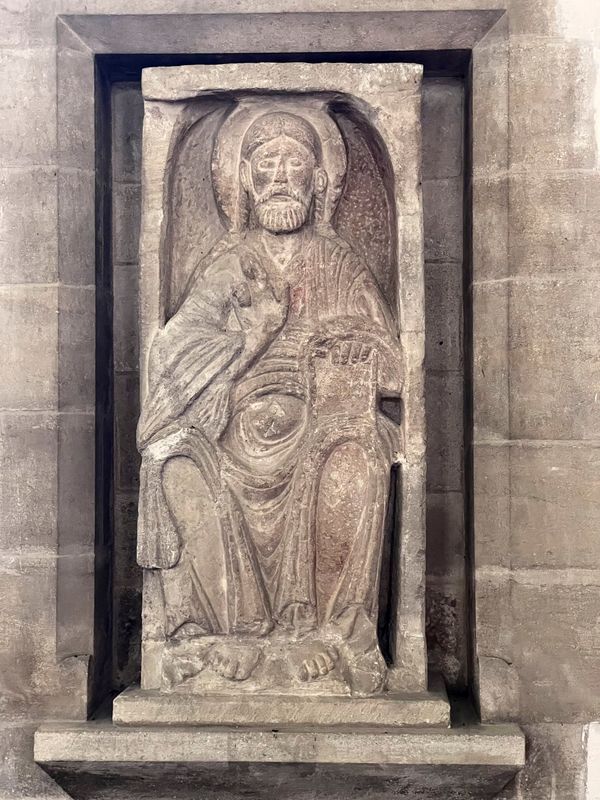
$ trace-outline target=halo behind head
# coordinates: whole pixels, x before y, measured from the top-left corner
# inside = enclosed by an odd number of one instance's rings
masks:
[[[275,111],[260,116],[250,125],[244,137],[241,150],[241,155],[243,159],[249,160],[256,149],[281,135],[285,135],[299,143],[315,155],[316,162],[320,165],[322,161],[322,151],[320,139],[314,127],[305,119],[292,113],[281,111]]]
[[[240,98],[220,128],[213,151],[211,169],[214,192],[217,204],[230,230],[238,231],[244,228],[246,199],[239,178],[240,163],[247,138],[250,146],[250,134],[255,122],[261,121],[252,135],[252,145],[254,149],[278,134],[273,132],[279,129],[271,127],[267,140],[262,138],[271,126],[273,117],[279,118],[278,126],[283,119],[290,125],[286,134],[296,139],[301,135],[310,147],[316,142],[317,164],[325,169],[328,178],[326,191],[322,203],[322,212],[317,222],[318,227],[324,231],[329,231],[332,217],[343,189],[347,163],[346,148],[339,128],[329,113],[326,100],[316,101],[297,97],[291,98]],[[245,131],[240,142],[240,131]]]

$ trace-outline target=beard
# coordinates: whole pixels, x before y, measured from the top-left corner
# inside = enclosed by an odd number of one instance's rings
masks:
[[[282,233],[295,231],[304,225],[308,217],[310,205],[310,201],[296,194],[292,196],[272,194],[268,197],[254,197],[254,204],[256,213],[260,226],[273,233]]]

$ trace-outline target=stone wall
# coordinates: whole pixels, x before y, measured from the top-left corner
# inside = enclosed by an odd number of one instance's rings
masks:
[[[600,715],[600,586],[598,393],[599,389],[598,283],[600,183],[600,56],[600,7],[595,0],[508,0],[508,164],[490,157],[487,170],[473,176],[475,206],[484,198],[488,223],[477,230],[487,254],[486,274],[476,274],[472,292],[476,323],[474,334],[474,521],[472,549],[476,631],[475,666],[481,687],[481,714],[487,720],[517,719],[528,736],[528,765],[502,800],[594,800],[599,796],[597,722]],[[67,587],[93,575],[94,520],[80,515],[77,499],[95,493],[88,455],[94,449],[94,257],[84,236],[60,230],[94,178],[93,164],[77,162],[75,142],[67,152],[56,136],[56,13],[148,13],[232,10],[222,1],[154,0],[11,0],[0,7],[0,69],[3,79],[0,134],[0,374],[0,499],[0,797],[47,799],[65,796],[32,761],[31,736],[39,721],[86,717],[88,661],[94,647],[84,639],[92,611],[86,596],[70,595]],[[117,441],[132,434],[130,398],[135,396],[132,297],[136,248],[115,226],[120,247],[114,251],[115,325],[124,334],[115,341]],[[461,259],[440,253],[429,258],[428,277],[432,293],[449,304],[447,320],[455,320],[458,274],[437,267]],[[135,460],[118,456],[115,502],[117,526],[131,526],[135,495]],[[116,199],[132,209],[137,188],[135,138],[114,165]],[[430,382],[460,393],[460,363],[430,342]],[[460,485],[432,484],[430,518],[446,517],[461,529]],[[437,0],[381,0],[364,4],[346,0],[334,9],[435,9]],[[136,594],[128,576],[115,571],[115,585],[127,584],[129,593],[118,596],[122,615],[135,615]],[[239,0],[236,11],[292,11],[289,2]],[[488,0],[447,0],[444,8],[496,8],[507,3]],[[70,611],[82,628],[75,644],[66,640],[65,615]],[[331,10],[327,0],[294,0],[293,10]],[[459,174],[430,174],[430,185],[441,193]],[[507,43],[492,39],[479,55],[493,62]],[[487,115],[501,124],[502,108],[491,85]],[[430,414],[447,435],[458,418],[447,419],[435,409]],[[115,664],[127,667],[130,656],[117,647]],[[497,202],[508,194],[508,217]],[[437,357],[452,365],[438,374]],[[443,214],[435,221],[444,226],[452,220]],[[83,359],[89,370],[73,369]],[[508,259],[499,256],[508,241]]]

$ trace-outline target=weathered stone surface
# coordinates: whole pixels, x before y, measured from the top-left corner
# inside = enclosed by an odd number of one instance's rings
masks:
[[[114,86],[112,94],[112,160],[113,180],[120,182],[139,182],[141,178],[143,104],[139,83],[119,83]]]
[[[464,134],[463,129],[464,113],[462,80],[454,78],[437,79],[424,80],[422,91],[422,119],[423,140],[422,144],[423,176],[424,180],[435,178],[451,178],[462,175]]]
[[[430,264],[426,266],[425,300],[426,320],[426,370],[462,370],[462,331],[463,327],[462,312],[463,301],[462,290],[462,265],[453,263],[449,264]],[[459,408],[455,407],[451,410],[456,414]]]
[[[57,436],[57,421],[55,416],[50,414],[36,414],[2,413],[0,417],[0,472],[3,476],[0,482],[0,505],[2,512],[0,519],[0,552],[11,553],[31,551],[52,553],[56,550]]]
[[[113,259],[116,264],[136,264],[138,260],[138,243],[139,239],[141,203],[140,196],[140,185],[133,183],[118,183],[113,193],[113,222],[115,247],[113,251]]]
[[[509,420],[510,416],[509,373],[509,290],[504,282],[491,282],[475,283],[471,288],[473,342],[472,349],[473,371],[473,433],[475,441],[505,440],[510,437]]]
[[[540,724],[525,726],[528,756],[525,767],[508,787],[498,796],[498,800],[518,800],[523,797],[529,800],[548,800],[553,797],[562,800],[582,800],[584,788],[584,732],[581,725]]]
[[[57,362],[58,334],[57,313],[58,301],[56,288],[49,286],[38,286],[27,288],[21,285],[0,287],[0,315],[2,322],[0,329],[0,350],[2,354],[4,376],[8,378],[0,382],[0,408],[23,410],[55,409],[57,405]]]
[[[510,334],[510,378],[511,434],[514,438],[555,439],[600,439],[600,417],[597,412],[597,379],[600,361],[600,345],[597,333],[600,328],[600,304],[588,302],[600,290],[600,280],[590,279],[583,281],[568,277],[563,279],[542,281],[525,285],[517,283],[511,287],[510,304],[511,327]]]
[[[428,215],[424,218],[425,235],[425,258],[426,262],[446,263],[454,261],[461,262],[463,253],[463,242],[462,238],[463,224],[463,180],[461,176],[453,178],[424,180],[422,188],[424,212]],[[430,215],[429,209],[441,207],[445,208],[445,214]]]
[[[35,725],[15,724],[4,726],[0,729],[0,796],[7,799],[25,800],[69,800],[69,796],[59,786],[33,759],[33,742]]]
[[[137,371],[139,364],[138,303],[138,271],[136,266],[115,266],[113,273],[113,324],[114,346],[114,367],[116,371]]]
[[[456,691],[463,691],[467,688],[468,640],[467,626],[466,585],[465,577],[447,574],[439,576],[427,576],[427,617],[426,627],[428,647],[428,662],[432,673],[440,675],[446,684]]]
[[[521,684],[521,713],[523,719],[535,721],[585,722],[600,716],[600,654],[598,650],[600,589],[597,571],[589,573],[574,571],[566,575],[552,571],[532,570],[527,577],[530,583],[514,582],[511,592],[511,614],[514,633],[512,649],[513,659]]]
[[[564,169],[594,168],[596,164],[596,137],[594,103],[596,76],[593,47],[576,42],[549,42],[523,36],[512,40],[510,46],[510,104],[511,122],[510,149],[512,168]]]
[[[427,442],[427,485],[429,490],[434,491],[444,490],[461,491],[463,478],[462,459],[462,440],[463,434],[462,419],[456,417],[454,410],[462,406],[463,390],[463,375],[459,372],[428,373],[426,380]]]
[[[512,218],[510,246],[511,273],[521,276],[597,271],[600,258],[600,234],[596,222],[600,214],[600,174],[595,173],[587,175],[533,175],[515,176],[510,179],[510,206]]]
[[[93,171],[65,167],[58,170],[58,207],[59,211],[58,234],[59,279],[66,284],[90,286],[95,284],[96,255],[94,238],[90,233],[95,227],[95,175]]]
[[[409,65],[262,65],[249,70],[230,65],[146,71],[143,80],[146,104],[142,258],[142,412],[137,433],[142,459],[137,561],[161,580],[158,594],[147,582],[142,681],[144,688],[192,694],[377,695],[386,689],[387,670],[381,650],[391,624],[409,627],[416,651],[422,629],[422,431],[422,320],[408,321],[409,336],[403,342],[402,313],[423,309],[422,251],[419,218],[418,170],[420,68]],[[401,485],[405,524],[399,534],[406,566],[415,575],[386,579],[384,618],[378,618],[379,577],[394,556],[385,544],[386,526],[397,525],[387,507],[393,465],[403,460],[407,474]],[[348,92],[348,109],[338,111],[329,96],[305,94],[316,91]],[[423,687],[424,665],[397,680]],[[403,232],[402,257],[394,248],[396,216]],[[393,174],[397,193],[393,199],[383,189]],[[276,97],[255,95],[258,89],[279,90]],[[406,422],[397,415],[401,395],[406,409]],[[161,244],[161,218],[169,237]],[[190,98],[195,105],[169,105]],[[391,299],[399,286],[400,307]],[[400,591],[399,610],[390,604]],[[371,108],[368,123],[360,108]],[[385,145],[374,144],[375,130]]]
[[[0,74],[4,88],[2,105],[0,109],[0,148],[5,166],[22,166],[26,165],[49,166],[53,164],[56,154],[56,106],[55,101],[56,57],[54,48],[47,48],[14,50],[8,49],[0,50]]]
[[[511,544],[511,561],[516,568],[570,567],[591,570],[600,570],[599,504],[600,488],[600,448],[596,445],[563,443],[541,444],[530,443],[511,447],[511,469],[512,481],[511,504],[511,523],[514,531]]]
[[[43,554],[27,556],[3,555],[0,559],[0,582],[2,586],[0,614],[0,713],[4,721],[33,720],[45,717],[85,719],[86,713],[87,658],[72,658],[57,663],[56,640],[56,561]]]
[[[43,763],[74,762],[116,763],[139,762],[189,762],[289,762],[293,753],[293,760],[306,763],[402,765],[458,765],[518,767],[524,762],[524,737],[516,726],[510,725],[464,727],[457,730],[447,729],[395,732],[382,736],[368,729],[364,731],[303,731],[240,730],[225,728],[218,730],[179,729],[115,726],[101,722],[81,725],[57,724],[45,726],[36,733],[35,752],[36,760]]]
[[[472,182],[473,222],[472,244],[473,254],[473,280],[476,284],[488,280],[500,280],[506,278],[509,273],[509,216],[508,212],[509,186],[508,176],[497,177],[475,177]]]
[[[205,695],[200,698],[135,689],[128,690],[115,699],[113,706],[113,723],[119,725],[184,725],[291,728],[298,727],[344,727],[359,730],[364,727],[385,729],[386,734],[395,728],[422,726],[450,726],[450,708],[444,692],[415,695],[396,695],[392,693],[372,698],[309,697],[301,701],[297,696],[288,697],[263,695],[215,696]]]
[[[473,464],[473,475],[474,521],[477,533],[474,545],[473,560],[475,568],[486,567],[508,567],[511,559],[510,524],[510,444],[478,444],[474,445]]]
[[[0,170],[0,201],[3,211],[0,221],[0,283],[52,282],[56,280],[58,269],[57,263],[58,259],[56,227],[57,223],[57,198],[56,171],[51,168],[19,169]]]
[[[58,346],[60,354],[59,364],[58,399],[60,411],[92,411],[94,407],[95,393],[95,331],[93,323],[95,316],[95,291],[93,286],[80,287],[62,286],[58,289],[59,308],[58,313]]]

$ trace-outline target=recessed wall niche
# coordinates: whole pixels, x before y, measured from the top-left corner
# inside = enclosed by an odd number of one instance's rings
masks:
[[[451,692],[464,693],[468,684],[467,578],[465,571],[463,412],[463,193],[464,149],[464,83],[461,77],[436,77],[425,72],[423,84],[422,126],[423,136],[423,194],[426,294],[427,501],[427,627],[428,653],[431,670],[442,674]],[[140,82],[128,80],[114,83],[111,91],[112,123],[111,129],[113,297],[114,375],[114,511],[112,593],[112,688],[117,691],[139,680],[142,576],[135,557],[139,460],[135,444],[135,429],[139,412],[138,323],[138,234],[141,199],[140,194],[141,143],[143,108]]]

